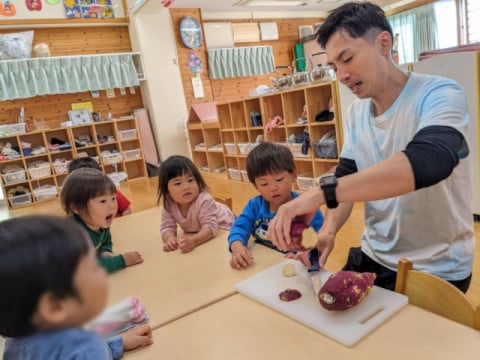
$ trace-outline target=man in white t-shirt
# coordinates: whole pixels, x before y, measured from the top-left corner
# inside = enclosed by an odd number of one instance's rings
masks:
[[[335,173],[322,177],[320,189],[311,191],[280,207],[269,227],[268,236],[277,247],[284,250],[290,241],[289,231],[292,218],[303,215],[306,221],[319,206],[326,203],[328,208],[324,225],[319,232],[317,247],[321,253],[320,266],[324,265],[334,245],[335,235],[349,216],[354,202],[365,202],[365,230],[362,237],[361,248],[352,248],[344,269],[362,272],[371,271],[377,274],[376,285],[390,289],[394,289],[398,260],[404,256],[412,261],[415,269],[437,275],[466,292],[470,284],[475,244],[471,198],[467,137],[469,118],[464,90],[456,82],[442,77],[403,72],[392,60],[392,31],[382,9],[375,4],[364,2],[343,4],[329,15],[317,33],[317,40],[326,51],[330,66],[336,70],[337,76],[357,97],[348,110],[344,132],[344,144]]]

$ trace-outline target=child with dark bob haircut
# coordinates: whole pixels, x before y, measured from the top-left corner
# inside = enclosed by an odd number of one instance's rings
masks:
[[[97,255],[100,263],[109,273],[143,262],[141,255],[136,251],[127,252],[121,255],[114,255],[110,227],[114,219],[117,212],[116,191],[116,187],[112,180],[101,171],[91,168],[79,168],[70,173],[65,180],[61,193],[61,201],[63,208],[72,219],[81,225],[88,233],[97,251]]]
[[[256,242],[274,249],[278,250],[267,237],[267,231],[270,222],[274,217],[279,207],[283,204],[299,196],[297,192],[292,191],[292,186],[296,179],[297,173],[292,152],[285,146],[271,142],[263,142],[254,148],[247,156],[246,167],[248,177],[250,181],[261,194],[249,200],[242,212],[235,221],[228,236],[228,245],[232,254],[230,262],[231,267],[235,269],[246,268],[253,263],[253,255],[247,246],[249,240],[252,235]],[[309,225],[317,232],[323,224],[323,215],[318,209]],[[286,257],[300,260],[308,255],[308,252],[300,252],[296,254],[286,254]]]
[[[3,360],[20,359],[26,360],[41,359],[71,359],[75,358],[98,359],[119,359],[124,351],[151,344],[151,328],[145,324],[134,328],[120,336],[105,340],[99,337],[96,333],[82,329],[83,325],[101,313],[107,302],[108,294],[108,282],[105,270],[98,265],[95,254],[95,250],[81,226],[68,219],[52,216],[43,215],[19,217],[0,222],[0,323],[0,334],[7,338]]]
[[[192,251],[195,247],[215,237],[218,229],[229,230],[235,217],[232,211],[225,205],[216,201],[209,192],[206,184],[195,164],[189,159],[183,156],[172,156],[162,162],[159,171],[158,203],[163,197],[163,205],[161,217],[161,233],[164,244],[163,251],[172,251],[179,249],[184,253]],[[177,236],[177,224],[183,229],[184,234]],[[196,233],[186,235],[185,233]]]
[[[75,170],[79,168],[85,168],[83,167],[98,169],[96,170],[102,171],[98,163],[95,159],[91,157],[86,156],[84,157],[80,157],[72,160],[68,167],[68,172],[70,173]],[[121,191],[117,189],[116,191],[117,207],[117,212],[116,217],[124,216],[132,213],[131,204],[129,200]]]

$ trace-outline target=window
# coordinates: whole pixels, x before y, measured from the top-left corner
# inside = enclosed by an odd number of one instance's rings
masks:
[[[464,6],[465,10],[466,26],[466,37],[467,43],[471,43],[480,42],[480,0],[464,0],[465,4]]]

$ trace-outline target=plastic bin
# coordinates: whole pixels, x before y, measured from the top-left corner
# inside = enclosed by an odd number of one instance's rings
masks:
[[[32,202],[32,197],[30,193],[26,193],[28,194],[24,194],[11,197],[8,198],[9,201],[11,206],[14,207],[24,205]]]
[[[17,124],[12,124],[0,125],[0,137],[18,134],[22,134],[26,132],[25,123],[15,123]]]
[[[4,184],[8,184],[12,183],[26,180],[26,173],[24,169],[18,169],[20,170],[12,171],[2,175],[3,180]]]
[[[241,181],[241,174],[239,169],[235,168],[229,168],[228,171],[232,180],[236,180]]]
[[[316,187],[318,183],[318,178],[314,178],[312,173],[305,173],[307,174],[302,174],[297,177],[297,185],[299,189],[304,190],[310,190]]]
[[[116,172],[108,173],[107,176],[109,176],[118,188],[119,186],[120,188],[120,182],[126,180],[128,177],[127,173],[122,171],[118,172]]]
[[[311,153],[310,148],[307,148],[307,154],[303,154],[302,151],[302,143],[287,143],[287,145],[291,151],[294,157],[300,158],[304,158],[311,157]]]
[[[240,170],[242,180],[245,182],[250,182],[249,178],[248,177],[247,171],[245,170]]]
[[[133,149],[131,150],[127,150],[123,152],[123,155],[125,160],[129,160],[141,157],[141,150],[139,149]]]
[[[105,154],[101,156],[103,164],[106,165],[112,165],[117,164],[123,161],[123,155],[120,153],[113,153],[109,154]]]
[[[55,198],[57,196],[58,192],[56,186],[52,185],[43,185],[33,189],[33,194],[36,200],[39,201]]]
[[[228,154],[236,154],[235,144],[233,143],[224,143],[225,151]]]
[[[243,155],[247,155],[253,148],[252,144],[250,143],[238,143],[238,145],[239,153]]]
[[[34,165],[33,163],[29,165],[28,170],[31,179],[36,179],[49,176],[51,175],[51,169],[50,164],[45,162],[40,164],[38,163]]]
[[[67,173],[68,171],[68,167],[71,162],[71,160],[68,160],[61,158],[54,160],[53,163],[54,170],[56,174],[60,174]]]
[[[137,137],[136,132],[137,134],[137,130],[135,129],[131,129],[127,130],[123,130],[119,131],[119,136],[120,140],[125,140],[134,139]]]

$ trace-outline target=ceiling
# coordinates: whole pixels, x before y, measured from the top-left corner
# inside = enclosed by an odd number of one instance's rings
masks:
[[[273,17],[279,17],[278,13],[288,14],[291,16],[279,16],[282,17],[292,17],[292,12],[298,17],[308,17],[325,16],[327,12],[351,0],[302,0],[307,5],[299,6],[283,6],[281,2],[286,1],[293,2],[290,0],[271,0],[268,2],[274,2],[279,4],[279,6],[263,6],[259,7],[255,6],[233,6],[241,0],[175,0],[172,7],[175,8],[201,8],[203,19],[226,17],[224,18],[241,17],[246,18],[267,17],[269,13]],[[415,1],[413,0],[373,0],[386,10]]]

